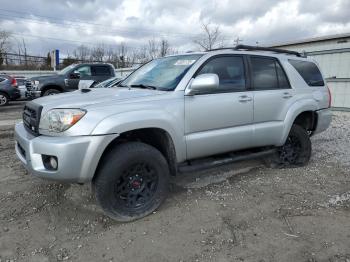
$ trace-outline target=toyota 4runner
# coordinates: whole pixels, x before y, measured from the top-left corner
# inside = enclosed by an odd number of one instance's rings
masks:
[[[97,200],[107,215],[119,221],[129,221],[148,215],[158,207],[167,195],[169,178],[180,172],[187,172],[253,157],[262,157],[274,167],[302,166],[307,164],[311,155],[310,137],[327,129],[331,121],[331,96],[318,67],[314,61],[295,52],[275,49],[253,47],[240,45],[235,48],[169,56],[151,61],[131,74],[114,89],[85,89],[52,97],[43,97],[27,103],[23,113],[23,122],[15,126],[16,154],[28,171],[38,177],[60,181],[82,183],[92,182]]]

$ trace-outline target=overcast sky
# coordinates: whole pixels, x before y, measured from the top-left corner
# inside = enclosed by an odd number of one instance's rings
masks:
[[[49,49],[60,49],[63,54],[70,52],[80,44],[91,45],[104,43],[113,46],[124,42],[136,49],[147,43],[149,39],[162,37],[168,40],[172,46],[177,48],[181,51],[196,50],[192,40],[201,32],[201,21],[208,22],[220,26],[221,34],[225,45],[232,46],[234,39],[238,37],[243,40],[243,44],[254,44],[258,41],[261,45],[278,42],[339,33],[350,32],[350,0],[289,0],[285,1],[269,0],[153,0],[49,0],[2,0],[0,7],[0,28],[11,31],[17,40],[24,38],[27,44],[28,53],[45,55]]]

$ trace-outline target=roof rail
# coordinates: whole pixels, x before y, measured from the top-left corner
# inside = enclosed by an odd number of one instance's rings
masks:
[[[242,49],[252,51],[268,51],[278,53],[282,53],[294,55],[298,57],[303,57],[303,55],[301,53],[294,51],[282,49],[266,47],[253,46],[245,45],[238,45],[233,49],[237,50],[241,50]]]
[[[276,53],[280,53],[294,55],[298,57],[306,57],[306,55],[295,51],[292,51],[283,49],[264,47],[255,46],[243,45],[237,45],[236,47],[224,48],[220,48],[208,50],[209,51],[228,50],[239,50],[258,51],[267,51]]]

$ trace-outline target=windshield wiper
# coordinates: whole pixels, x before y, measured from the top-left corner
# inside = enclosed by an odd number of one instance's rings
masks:
[[[139,84],[133,84],[135,85],[130,85],[130,87],[137,88],[148,89],[157,90],[157,87],[149,85]]]

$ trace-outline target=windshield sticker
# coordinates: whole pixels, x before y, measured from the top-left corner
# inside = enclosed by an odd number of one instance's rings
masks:
[[[177,61],[176,61],[174,65],[177,66],[186,66],[191,65],[197,60],[179,60]]]

